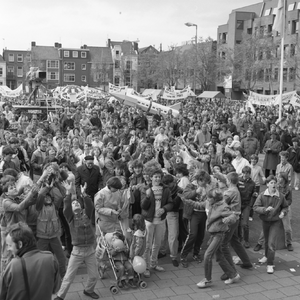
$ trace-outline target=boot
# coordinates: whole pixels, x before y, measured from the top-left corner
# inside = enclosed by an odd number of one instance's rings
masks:
[[[294,250],[292,245],[292,241],[291,232],[285,232],[286,239],[286,243],[288,251],[292,251]]]

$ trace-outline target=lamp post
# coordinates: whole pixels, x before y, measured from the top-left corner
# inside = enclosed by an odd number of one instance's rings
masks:
[[[194,79],[193,77],[194,92],[196,95],[196,70],[198,62],[197,61],[197,38],[198,40],[197,31],[197,24],[191,23],[192,22],[188,22],[184,24],[187,25],[185,26],[191,27],[195,26],[196,28],[195,42],[196,58],[196,64],[194,66]]]

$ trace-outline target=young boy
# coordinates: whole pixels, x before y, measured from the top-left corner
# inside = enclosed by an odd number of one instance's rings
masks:
[[[147,264],[147,268],[144,274],[145,277],[150,277],[150,268],[156,271],[161,272],[165,269],[157,264],[158,254],[165,231],[165,223],[167,212],[171,211],[173,207],[173,202],[170,190],[161,183],[163,174],[160,168],[153,168],[150,172],[151,183],[150,187],[145,190],[144,191],[141,196],[141,202],[142,214],[145,218],[146,228],[147,232],[146,241],[146,247],[145,252],[143,257]]]
[[[73,248],[69,262],[66,274],[63,279],[61,287],[57,294],[56,300],[60,300],[64,299],[76,275],[79,266],[84,262],[87,267],[88,278],[83,294],[94,299],[98,299],[99,295],[94,292],[98,277],[94,245],[95,239],[94,229],[91,222],[94,209],[94,206],[91,198],[85,192],[85,188],[86,186],[81,189],[83,200],[83,204],[76,199],[76,200],[71,201],[72,182],[69,184],[65,181],[64,186],[66,190],[66,196],[64,199],[64,214],[69,224],[70,230],[71,232]]]
[[[241,176],[238,184],[238,188],[240,193],[241,199],[241,212],[238,231],[240,239],[244,244],[245,248],[249,248],[250,247],[249,240],[249,216],[252,204],[252,200],[255,195],[255,184],[253,180],[251,178],[251,169],[249,166],[245,166],[242,170],[242,176]]]

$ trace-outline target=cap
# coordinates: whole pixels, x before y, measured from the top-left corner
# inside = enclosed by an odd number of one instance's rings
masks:
[[[85,156],[85,161],[92,160],[93,161],[94,160],[94,156],[90,155],[86,155],[88,156]]]

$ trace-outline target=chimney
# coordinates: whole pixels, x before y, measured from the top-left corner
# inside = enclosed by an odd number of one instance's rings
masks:
[[[138,43],[136,42],[134,42],[134,50],[137,51],[138,51]]]
[[[36,42],[34,41],[32,41],[31,44],[32,47],[35,47],[36,46]]]
[[[160,43],[160,52],[162,52],[162,43]]]
[[[108,40],[108,44],[107,44],[110,49],[111,44],[111,40],[109,38]]]
[[[87,49],[87,45],[85,43],[83,46],[83,49]]]
[[[58,48],[62,48],[62,44],[60,42],[58,45]]]
[[[59,44],[60,43],[55,42],[54,47],[57,48],[58,48]]]

